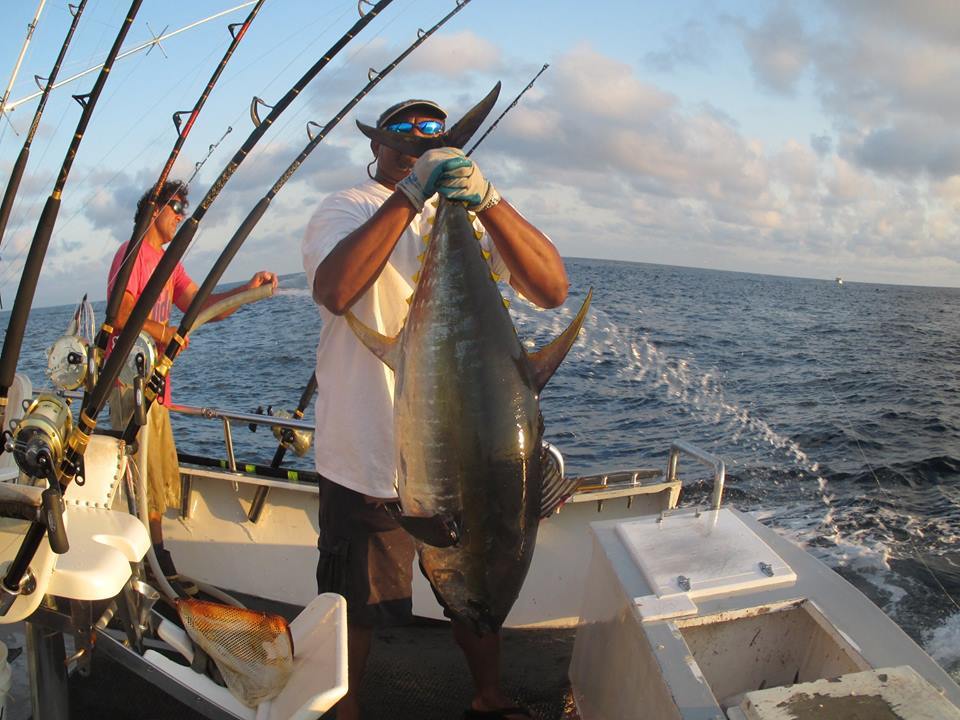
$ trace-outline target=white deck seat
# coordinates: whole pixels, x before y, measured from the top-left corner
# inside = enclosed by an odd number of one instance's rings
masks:
[[[156,668],[232,715],[243,720],[310,720],[317,718],[329,709],[347,692],[347,650],[346,601],[340,596],[329,592],[316,597],[290,624],[295,651],[293,672],[287,684],[278,696],[253,709],[244,706],[227,689],[215,684],[211,679],[152,650],[146,651],[144,658]],[[161,636],[170,633],[185,635],[180,629],[165,622],[161,627]]]
[[[64,503],[69,507],[110,508],[113,502],[127,466],[127,457],[123,450],[123,443],[118,439],[105,435],[92,435],[84,454],[84,484],[80,485],[74,482],[64,491]]]
[[[94,600],[110,598],[118,594],[132,573],[130,563],[141,560],[149,548],[150,541],[147,529],[138,519],[128,514],[103,508],[68,506],[66,524],[70,550],[58,558],[46,592],[54,595],[82,600]]]

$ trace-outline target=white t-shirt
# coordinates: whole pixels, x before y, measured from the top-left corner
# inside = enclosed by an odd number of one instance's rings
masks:
[[[345,319],[318,305],[322,324],[316,355],[317,380],[315,454],[317,471],[334,482],[367,495],[380,498],[396,498],[396,472],[393,431],[394,373],[356,338]],[[382,273],[350,309],[363,323],[389,337],[396,336],[402,328],[415,283],[413,277],[420,268],[420,256],[426,248],[421,235],[429,231],[435,210],[432,202],[428,202],[423,212],[416,216],[401,236]],[[303,265],[311,292],[317,267],[341,239],[372,217],[393,191],[372,180],[329,196],[319,205],[309,222],[302,245]],[[483,248],[491,252],[490,267],[506,283],[510,275],[486,232],[480,241]],[[482,225],[476,220],[475,227],[482,232]]]

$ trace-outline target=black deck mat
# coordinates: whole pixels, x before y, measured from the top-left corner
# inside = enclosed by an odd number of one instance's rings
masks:
[[[379,632],[371,654],[362,691],[362,703],[365,720],[459,720],[473,695],[467,666],[445,622],[423,622],[410,627],[386,629]],[[578,720],[570,699],[567,670],[573,645],[574,630],[503,630],[502,675],[505,692],[530,708],[543,720]],[[162,692],[120,665],[95,652],[92,677],[72,677],[70,684],[71,719],[76,720],[91,718],[110,718],[116,720],[198,720],[203,717]],[[325,720],[333,719],[334,713],[327,713]]]

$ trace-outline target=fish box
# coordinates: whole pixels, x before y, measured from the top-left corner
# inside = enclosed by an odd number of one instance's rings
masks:
[[[684,510],[630,520],[592,523],[594,552],[570,668],[572,691],[582,720],[680,719],[687,720],[765,720],[781,716],[757,714],[749,693],[848,676],[882,666],[911,665],[936,686],[944,687],[942,670],[904,636],[896,625],[837,574],[741,513],[726,508],[712,511]]]

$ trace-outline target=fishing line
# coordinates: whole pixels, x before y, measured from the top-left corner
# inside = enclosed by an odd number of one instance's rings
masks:
[[[169,132],[165,125],[154,137],[135,152],[129,154],[130,159],[124,164],[104,183],[98,183],[99,187],[80,201],[73,212],[61,225],[61,230],[58,234],[57,241],[79,215],[85,214],[88,205],[103,191],[114,187],[118,178],[128,170],[148,150],[157,146]],[[133,131],[133,126],[129,125],[127,131],[118,142],[113,144],[110,152],[100,158],[100,163],[90,168],[81,180],[81,186],[86,186],[94,173],[98,172],[104,161],[109,158],[120,145]],[[157,116],[157,109],[173,92],[175,86],[171,86],[165,95],[157,99],[148,111],[142,113],[140,118]],[[282,75],[284,70],[306,54],[309,49],[304,49],[274,76],[274,81]],[[101,254],[107,253],[111,233],[107,232],[101,244]],[[17,274],[21,268],[10,265],[8,271],[8,275]],[[10,263],[17,262],[26,251],[26,246]],[[338,16],[338,20],[351,11],[352,7],[343,6],[347,8]],[[137,68],[144,62],[145,55],[137,59]],[[313,25],[317,24],[330,15],[329,14],[314,21]],[[191,240],[190,249],[195,245],[197,238]],[[200,77],[202,71],[198,69],[194,77]],[[132,76],[135,69],[126,76],[125,80]],[[215,53],[217,49],[212,49],[209,54]],[[316,45],[319,39],[310,46]],[[203,66],[198,63],[198,68]],[[240,116],[245,114],[241,111]],[[333,27],[332,23],[328,28]]]
[[[831,377],[824,375],[828,386],[835,399],[835,403],[838,407],[863,461],[879,490],[891,507],[896,507],[897,501],[884,487],[872,464],[868,459],[854,428],[847,415],[843,404],[840,400],[833,386]],[[942,593],[956,608],[960,611],[960,602],[952,596],[948,589],[944,585],[936,573],[923,558],[910,533],[905,532],[907,542],[915,560],[919,562],[928,573]],[[877,521],[881,523],[884,529],[889,529],[878,516]]]
[[[166,128],[157,132],[152,140],[143,145],[135,152],[130,154],[130,160],[116,171],[106,183],[98,183],[98,188],[86,196],[77,204],[76,209],[62,224],[55,240],[58,243],[77,216],[84,212],[89,204],[104,191],[114,187],[116,179],[123,173],[137,160],[149,150],[158,146],[162,139],[170,132]],[[101,156],[99,164],[91,167],[81,181],[83,186],[87,186],[87,181],[115,151],[134,130],[134,124],[128,124],[126,133],[116,142],[111,145],[111,150],[105,155]],[[158,107],[168,99],[175,89],[182,89],[183,83],[176,85],[171,85],[163,96],[157,98],[152,106],[141,114],[140,119],[156,116]],[[196,70],[193,74],[194,85],[203,72],[202,68],[206,67],[206,59],[217,52],[218,48],[213,46],[203,61],[195,65]],[[117,90],[136,72],[143,63],[146,55],[137,58],[137,62],[124,78]],[[106,250],[111,233],[106,233],[100,249],[103,254]],[[185,90],[182,94],[190,94],[191,90]]]
[[[364,43],[356,48],[351,56],[350,54],[341,65],[333,70],[327,78],[329,85],[351,69],[352,62],[376,40],[382,36],[386,30],[403,17],[416,0],[408,0],[406,5],[398,10],[396,14],[377,28],[377,32]],[[279,141],[283,133],[295,123],[299,125],[303,123],[303,117],[314,112],[308,102],[298,107],[290,117],[285,120],[278,130],[259,150],[259,154],[264,154],[269,151],[275,142]],[[315,90],[324,85],[320,84]]]
[[[332,71],[329,77],[331,83],[347,71],[352,62],[390,27],[410,8],[415,0],[408,0],[407,4],[391,19],[377,28],[377,32],[368,40],[357,48],[340,66]],[[294,110],[292,115],[280,124],[274,135],[267,139],[250,157],[265,157],[276,141],[280,140],[283,133],[294,124],[302,124],[304,115],[312,112],[308,102]],[[184,259],[189,258],[193,250],[199,246],[200,231],[191,241],[184,254]]]
[[[55,248],[60,243],[66,231],[78,216],[84,214],[90,203],[103,191],[114,186],[118,177],[130,168],[147,150],[157,147],[164,137],[168,134],[169,130],[166,128],[158,130],[152,140],[141,146],[138,152],[130,153],[130,159],[124,164],[104,183],[100,183],[98,188],[88,194],[77,203],[76,208],[60,225],[60,229],[56,234],[53,240]],[[100,163],[89,168],[80,180],[80,186],[85,187],[91,184],[90,180],[95,173],[100,171],[101,164],[115,153],[119,148],[122,141],[129,137],[135,128],[133,124],[129,124],[126,131],[105,155],[100,156]],[[171,87],[163,97],[159,98],[149,110],[154,112],[157,107],[173,93],[175,87]],[[1,286],[10,279],[10,274],[18,274],[23,267],[18,267],[14,273],[12,267],[6,277],[0,282]],[[108,232],[101,244],[101,253],[106,251],[110,236]],[[18,261],[29,248],[28,243],[11,262]],[[140,118],[156,114],[152,112],[145,112]]]

